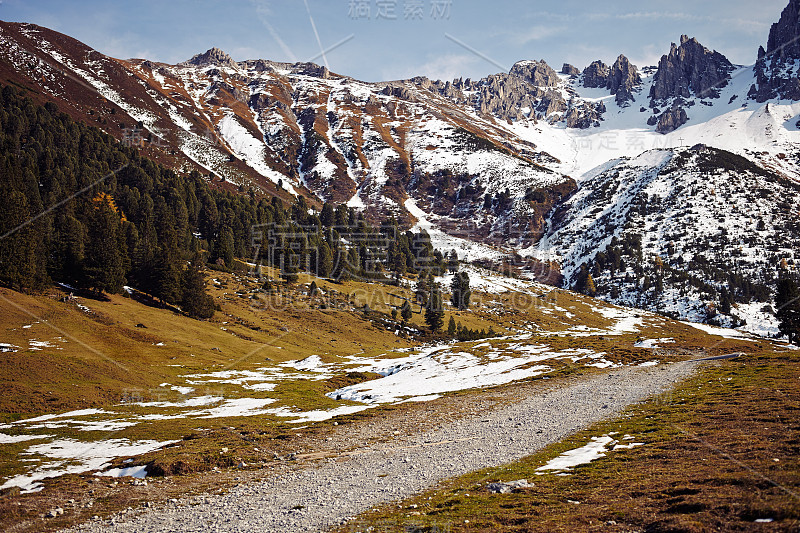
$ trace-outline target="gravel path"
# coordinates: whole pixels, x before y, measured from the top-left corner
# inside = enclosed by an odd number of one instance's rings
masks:
[[[181,531],[205,532],[224,531],[249,532],[256,531],[315,531],[338,524],[376,505],[415,494],[443,480],[482,468],[498,466],[520,459],[597,421],[614,416],[627,406],[669,389],[697,366],[691,361],[647,367],[630,367],[614,370],[607,374],[579,380],[557,389],[540,392],[479,415],[443,424],[438,428],[353,450],[348,454],[316,460],[267,480],[243,484],[222,495],[206,495],[191,501],[175,502],[80,526],[75,530],[136,532]]]

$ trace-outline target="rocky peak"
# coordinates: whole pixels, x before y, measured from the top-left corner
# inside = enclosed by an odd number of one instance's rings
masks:
[[[787,7],[783,11],[779,21],[772,25],[769,36],[766,50],[760,46],[758,52],[758,59],[754,68],[756,76],[756,83],[751,88],[748,96],[760,102],[773,98],[779,98],[800,101],[800,86],[799,71],[794,67],[793,63],[800,58],[800,0],[791,0]]]
[[[331,73],[327,67],[313,63],[307,62],[305,63],[298,63],[293,66],[295,71],[301,74],[328,80],[331,76]]]
[[[584,69],[583,74],[584,78],[583,83],[584,87],[591,88],[606,88],[608,83],[608,79],[610,71],[609,67],[602,61],[599,60],[592,63]]]
[[[566,63],[564,63],[561,70],[561,74],[573,76],[579,76],[580,74],[580,70],[574,66],[570,64]]]
[[[510,75],[518,77],[533,85],[544,87],[556,87],[560,81],[557,73],[544,61],[527,60],[518,62],[511,67]]]
[[[226,53],[220,49],[214,47],[202,54],[197,54],[183,64],[197,66],[221,66],[236,67],[237,65],[235,61]]]
[[[633,94],[633,88],[641,84],[641,78],[636,67],[623,55],[620,55],[611,68],[608,78],[607,87],[616,97],[617,104],[621,106],[626,106],[630,102],[635,100]]]
[[[718,52],[708,50],[694,38],[683,35],[680,40],[680,46],[672,43],[669,54],[662,56],[654,80],[650,93],[653,107],[656,101],[677,97],[692,98],[692,93],[701,98],[719,98],[719,90],[727,85],[734,67],[727,58]]]
[[[791,0],[787,7],[784,9],[778,22],[773,24],[770,31],[766,51],[766,55],[776,58],[785,59],[800,59],[800,0]]]

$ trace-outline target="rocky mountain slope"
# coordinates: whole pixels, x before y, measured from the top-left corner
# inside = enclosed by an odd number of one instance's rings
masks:
[[[800,228],[796,214],[800,208],[800,183],[764,169],[739,156],[700,144],[690,149],[654,150],[623,160],[584,182],[580,191],[557,209],[551,230],[535,250],[544,258],[559,256],[568,284],[580,287],[587,273],[592,274],[597,293],[606,299],[701,322],[712,321],[729,326],[747,325],[769,331],[774,327],[769,307],[770,291],[780,272],[794,266],[793,254],[800,246]]]
[[[287,64],[264,60],[237,61],[215,48],[177,65],[109,58],[64,35],[33,25],[0,22],[0,82],[26,87],[36,99],[54,101],[68,112],[105,130],[175,168],[200,170],[217,186],[244,192],[308,196],[313,206],[329,199],[363,209],[367,216],[396,215],[404,224],[428,228],[441,249],[455,248],[466,259],[493,258],[516,254],[558,262],[569,281],[611,242],[633,231],[629,205],[587,237],[574,229],[597,223],[587,212],[612,208],[611,204],[586,207],[586,199],[605,198],[610,189],[638,203],[650,182],[637,174],[641,159],[668,157],[671,187],[686,186],[670,206],[660,206],[646,216],[672,217],[694,200],[704,205],[724,186],[711,176],[736,175],[742,187],[728,192],[733,206],[747,199],[750,187],[771,192],[749,206],[749,220],[763,220],[767,234],[728,231],[730,249],[744,249],[766,241],[778,249],[740,265],[742,277],[771,291],[764,269],[774,272],[777,262],[791,269],[797,252],[791,237],[780,232],[790,222],[783,206],[796,213],[794,185],[800,176],[797,156],[800,139],[800,84],[798,80],[800,0],[792,0],[773,28],[754,66],[737,66],[688,35],[673,43],[656,66],[636,67],[622,54],[610,66],[600,58],[582,70],[566,63],[558,73],[543,61],[519,61],[509,71],[474,80],[433,81],[423,77],[382,83],[364,83],[310,63]],[[690,318],[701,318],[709,300],[719,308],[724,282],[710,277],[701,280],[714,290],[680,294],[679,301],[662,296],[640,305]],[[690,236],[680,244],[685,258],[707,253],[702,219],[680,219]],[[649,223],[634,230],[640,234],[647,253],[663,253],[659,226]],[[625,282],[611,278],[598,281],[616,286],[604,296],[627,294]],[[709,149],[718,163],[691,166]],[[659,183],[666,178],[652,164],[649,171]],[[639,302],[641,296],[624,296],[624,302]],[[742,213],[731,216],[746,227]],[[631,171],[639,177],[619,180]],[[731,314],[722,323],[736,322]],[[697,144],[706,148],[686,152]]]

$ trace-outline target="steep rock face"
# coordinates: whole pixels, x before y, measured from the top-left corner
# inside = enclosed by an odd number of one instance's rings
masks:
[[[236,62],[228,54],[221,50],[214,47],[202,54],[197,54],[183,64],[185,65],[198,66],[217,66],[236,67]]]
[[[519,120],[525,117],[522,108],[537,109],[537,100],[544,95],[544,91],[531,85],[519,77],[506,74],[496,74],[475,83],[475,86],[470,88],[478,91],[478,111],[485,114],[490,114],[512,120]]]
[[[591,88],[607,88],[610,71],[609,67],[603,62],[598,60],[590,64],[583,72],[584,79],[583,83],[584,87]]]
[[[797,39],[800,34],[800,0],[791,0],[787,7],[784,9],[778,22],[772,25],[769,36],[767,45],[766,54],[772,58],[776,59],[791,60],[800,58],[800,40]]]
[[[636,67],[623,55],[620,55],[615,62],[610,71],[608,78],[607,87],[616,97],[616,101],[618,105],[623,106],[629,105],[629,102],[634,101],[633,88],[641,84],[641,78]]]
[[[664,134],[670,133],[686,123],[688,120],[688,116],[685,110],[681,107],[674,107],[663,112],[658,119],[657,126],[657,132]]]
[[[693,38],[683,35],[680,46],[672,44],[669,54],[662,56],[650,93],[651,106],[656,106],[655,102],[677,97],[690,98],[694,95],[700,98],[718,98],[719,90],[727,85],[734,67],[723,55],[715,51],[710,51]]]
[[[589,88],[604,88],[609,90],[611,95],[615,95],[618,106],[628,106],[630,101],[634,101],[633,89],[642,83],[637,69],[624,55],[620,55],[611,68],[600,60],[591,63],[583,72],[583,86]]]
[[[527,60],[518,62],[511,67],[510,74],[518,77],[533,85],[543,87],[556,87],[560,81],[557,73],[544,61]]]
[[[758,59],[754,68],[756,76],[756,83],[751,88],[748,96],[760,102],[773,98],[800,100],[800,83],[798,67],[800,58],[800,0],[791,0],[788,6],[784,9],[778,22],[772,25],[769,36],[766,51],[763,47],[759,48]]]
[[[576,67],[570,64],[566,63],[562,66],[561,73],[562,74],[573,76],[579,76],[580,74],[580,70]]]

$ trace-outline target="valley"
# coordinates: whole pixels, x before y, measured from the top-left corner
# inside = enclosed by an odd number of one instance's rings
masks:
[[[68,26],[0,21],[0,508],[3,531],[610,531],[615,532],[796,531],[800,522],[799,436],[800,248],[800,0],[790,0],[748,65],[739,65],[687,34],[649,54],[661,59],[638,67],[624,54],[558,70],[524,50],[510,68],[470,50],[502,71],[475,78],[362,81],[332,70],[323,50],[322,63],[241,58],[245,52],[214,47],[177,62],[115,57],[59,31]],[[254,3],[260,21],[274,15]],[[308,2],[304,5],[321,46]]]

